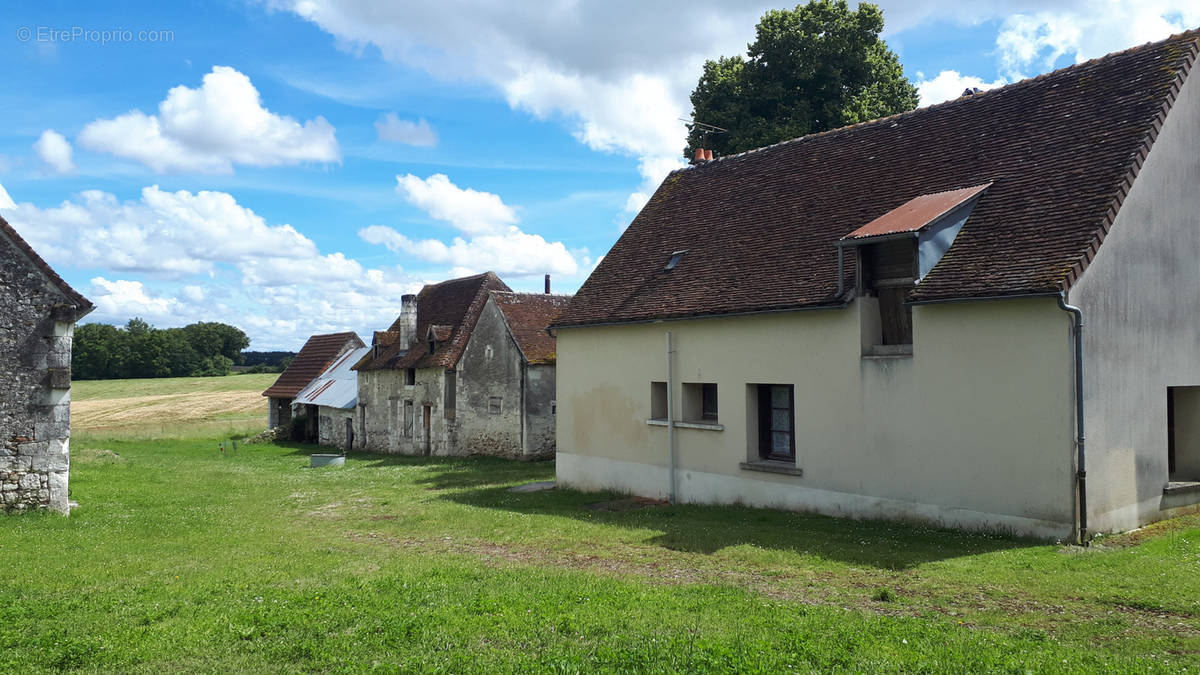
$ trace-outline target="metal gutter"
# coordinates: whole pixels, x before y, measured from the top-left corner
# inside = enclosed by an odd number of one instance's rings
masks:
[[[909,301],[904,304],[909,306],[928,305],[956,303],[1006,300],[1040,298],[1056,298],[1061,297],[1061,292],[1057,291],[1045,292],[992,296],[985,296]]]
[[[671,317],[608,322],[561,325],[552,325],[547,329],[560,330],[565,329],[622,326],[679,321],[686,321],[748,316],[834,309],[843,310],[849,305],[848,300],[835,304],[801,306],[788,308],[750,311],[705,315],[693,315],[678,317]]]

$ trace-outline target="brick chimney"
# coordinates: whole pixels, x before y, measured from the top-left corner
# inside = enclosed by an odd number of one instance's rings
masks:
[[[407,349],[409,344],[417,338],[417,296],[413,294],[406,294],[402,296],[402,306],[400,318],[400,335],[399,339],[404,348]]]

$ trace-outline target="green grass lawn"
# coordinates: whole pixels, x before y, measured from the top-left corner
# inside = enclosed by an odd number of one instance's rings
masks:
[[[1200,518],[1180,519],[1130,537],[1111,538],[1088,550],[1021,540],[753,509],[645,505],[568,491],[512,493],[506,487],[553,477],[553,465],[483,459],[441,460],[352,455],[343,469],[308,469],[307,446],[242,445],[237,455],[217,453],[217,439],[154,441],[92,438],[73,441],[71,492],[80,505],[69,518],[37,514],[0,519],[0,670],[179,671],[688,672],[890,671],[921,672],[1196,671],[1200,661]]]

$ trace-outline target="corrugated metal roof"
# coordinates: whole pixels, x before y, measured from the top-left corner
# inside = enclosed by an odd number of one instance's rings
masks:
[[[294,403],[322,406],[343,409],[353,409],[357,404],[357,373],[350,368],[370,352],[372,347],[361,347],[347,352],[296,396]]]
[[[841,241],[854,240],[903,233],[916,232],[929,225],[967,201],[977,196],[990,186],[991,182],[967,188],[921,195],[906,202],[843,237]]]

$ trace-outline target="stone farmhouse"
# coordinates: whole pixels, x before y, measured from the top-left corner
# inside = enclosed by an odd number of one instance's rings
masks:
[[[293,416],[293,406],[296,396],[343,355],[348,352],[366,346],[354,331],[311,336],[301,350],[272,386],[262,393],[269,401],[268,414],[269,428],[274,428],[290,424]]]
[[[0,217],[0,372],[6,382],[0,392],[0,504],[4,511],[43,509],[68,514],[71,361],[74,324],[93,310],[93,304],[74,290],[48,266],[5,220]]]
[[[1200,32],[1193,31],[1010,85],[910,112],[694,164],[669,175],[558,319],[558,476],[560,485],[703,503],[740,503],[854,517],[902,519],[1063,539],[1130,529],[1198,508],[1200,495],[1200,76],[1192,74]]]
[[[353,367],[358,373],[359,434],[356,446],[370,451],[423,455],[483,454],[528,459],[552,456],[555,446],[555,340],[546,329],[571,298],[549,294],[549,279],[546,294],[515,293],[492,272],[426,286],[418,295],[403,296],[401,315],[388,330],[375,333],[371,351]]]

